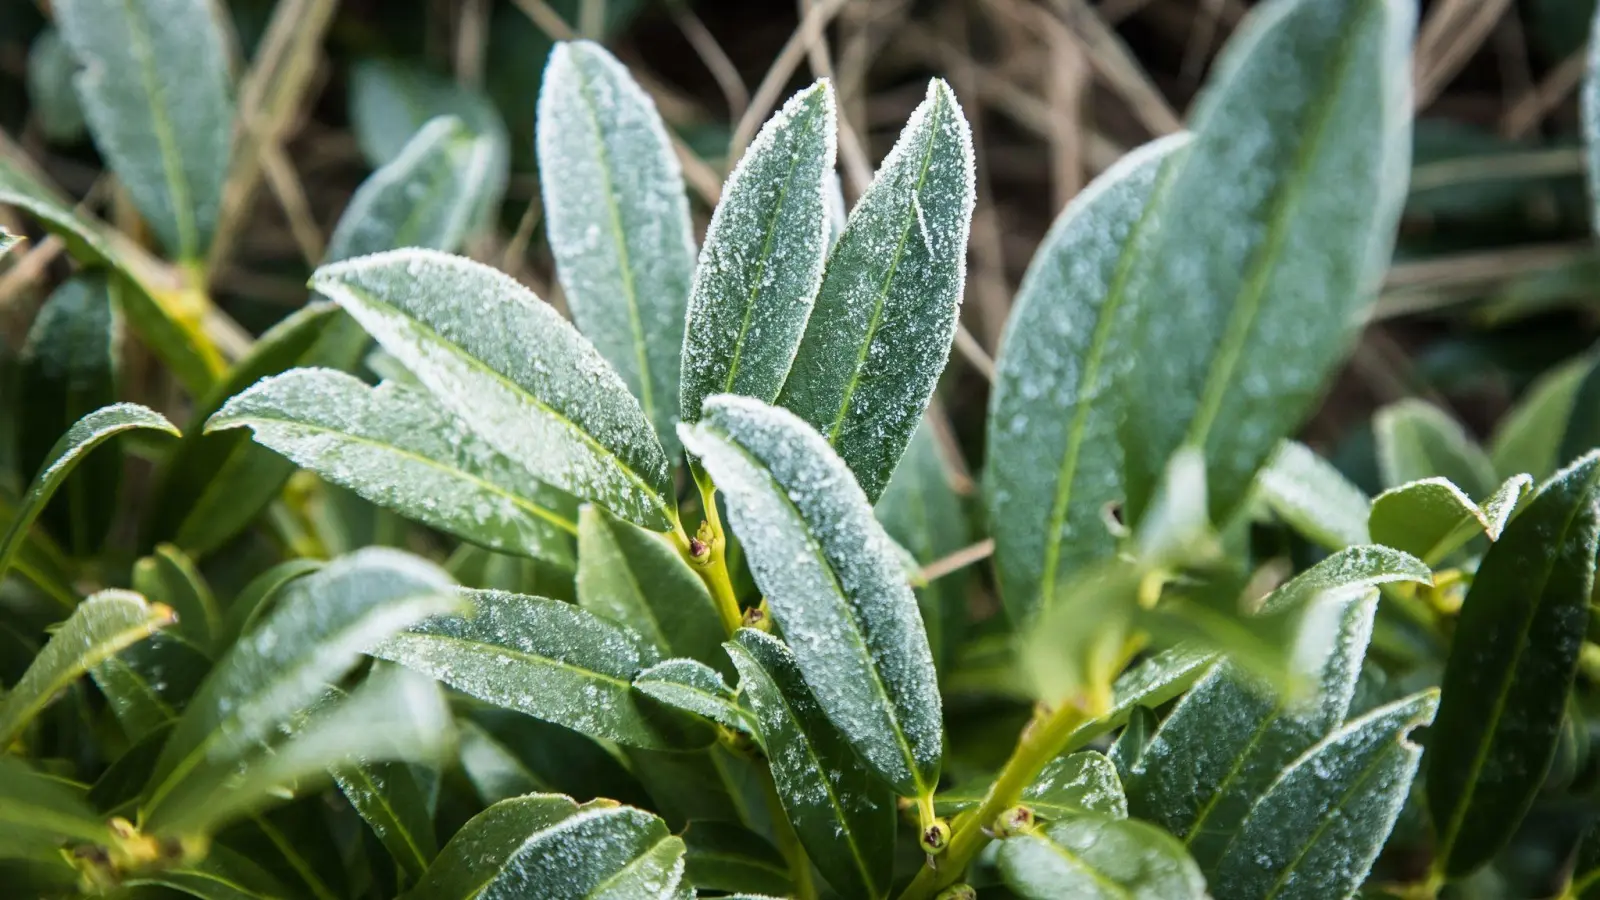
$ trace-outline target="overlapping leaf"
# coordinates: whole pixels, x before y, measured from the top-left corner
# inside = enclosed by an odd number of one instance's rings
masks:
[[[1258,476],[1257,484],[1263,499],[1276,514],[1304,536],[1329,550],[1370,543],[1372,539],[1368,531],[1371,499],[1329,463],[1304,444],[1285,440]]]
[[[1374,541],[1412,554],[1435,565],[1472,538],[1485,534],[1491,540],[1497,540],[1518,505],[1533,485],[1529,475],[1518,475],[1507,480],[1479,506],[1447,479],[1434,477],[1407,483],[1390,489],[1373,500],[1369,528]]]
[[[1418,400],[1405,400],[1380,409],[1374,416],[1373,425],[1380,473],[1386,485],[1391,487],[1432,477],[1444,477],[1471,496],[1487,496],[1497,485],[1492,462],[1461,425],[1439,408]]]
[[[1085,816],[1064,819],[1036,832],[1006,839],[1000,847],[996,862],[1008,887],[1025,900],[1052,900],[1066,896],[1088,900],[1122,900],[1129,897],[1159,897],[1165,900],[1200,900],[1207,896],[1205,880],[1176,840],[1152,825],[1133,820]]]

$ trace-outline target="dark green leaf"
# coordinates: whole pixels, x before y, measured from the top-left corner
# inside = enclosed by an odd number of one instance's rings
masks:
[[[227,608],[220,646],[229,646],[242,634],[250,629],[270,607],[283,587],[294,580],[317,571],[325,565],[322,561],[310,559],[291,559],[273,566],[254,578],[239,591]]]
[[[1124,725],[1137,707],[1158,707],[1181,695],[1216,665],[1218,656],[1199,648],[1181,645],[1160,651],[1122,673],[1113,684],[1113,706],[1106,715],[1080,726],[1072,734],[1068,746],[1074,748],[1083,746],[1095,738]]]
[[[1330,551],[1373,542],[1367,526],[1372,501],[1335,468],[1306,445],[1293,441],[1283,441],[1258,477],[1257,483],[1263,499],[1276,514],[1304,536]]]
[[[639,402],[671,458],[676,456],[676,423],[686,310],[694,264],[694,238],[681,171],[668,135],[652,101],[617,60],[596,43],[558,43],[550,55],[538,99],[537,149],[549,238],[562,288],[576,325],[617,372]]]
[[[1048,763],[1022,794],[1021,802],[1030,808],[1040,817],[1051,821],[1086,815],[1093,815],[1116,819],[1127,818],[1128,803],[1116,768],[1106,756],[1092,751],[1082,751],[1060,756]],[[989,780],[984,780],[939,794],[936,798],[936,811],[945,816],[981,805],[989,786]]]
[[[1375,415],[1373,423],[1380,473],[1385,485],[1391,487],[1434,477],[1447,479],[1471,496],[1486,496],[1498,486],[1492,462],[1461,425],[1439,408],[1417,400],[1405,400],[1380,409]]]
[[[1132,897],[1161,898],[1165,900],[1201,900],[1207,896],[1203,876],[1178,842],[1154,826],[1133,820],[1083,816],[1065,819],[1033,833],[1010,838],[1001,843],[996,862],[1006,883],[1018,896],[1027,900],[1057,900],[1068,897],[1086,900],[1125,900]]]
[[[1537,482],[1547,478],[1569,459],[1561,457],[1561,450],[1580,388],[1595,369],[1595,357],[1585,355],[1551,369],[1532,384],[1498,422],[1490,442],[1489,453],[1499,477],[1510,477],[1521,472],[1529,472]]]
[[[1569,886],[1563,897],[1568,897],[1574,900],[1594,900],[1600,896],[1600,822],[1589,826],[1585,831],[1578,844]]]
[[[136,740],[175,720],[213,665],[204,652],[179,634],[168,629],[94,665],[90,672],[114,715],[130,739]]]
[[[486,804],[530,792],[562,793],[583,801],[603,797],[638,806],[648,806],[651,798],[631,771],[625,768],[617,748],[594,740],[569,729],[506,709],[476,703],[468,719],[462,720],[462,767]],[[688,758],[695,754],[662,753],[666,756]]]
[[[741,827],[719,822],[691,822],[682,834],[686,844],[686,877],[697,889],[715,891],[743,891],[771,895],[788,894],[792,889],[786,862],[778,851],[762,837]]]
[[[20,759],[0,755],[0,857],[16,858],[40,851],[49,851],[69,841],[109,845],[111,836],[104,819],[88,805],[81,789],[39,772]]]
[[[659,660],[653,648],[632,631],[565,602],[493,591],[464,591],[473,614],[430,619],[377,645],[371,653],[426,673],[471,696],[600,738],[631,746],[660,749],[685,749],[705,746],[713,737],[710,730],[658,705],[632,688],[632,677]]]
[[[1138,522],[1168,458],[1183,444],[1205,448],[1211,520],[1224,525],[1247,497],[1256,473],[1283,438],[1302,423],[1355,336],[1389,260],[1409,165],[1412,65],[1410,55],[1416,12],[1409,0],[1272,0],[1240,26],[1212,67],[1213,77],[1189,115],[1194,138],[1184,156],[1164,167],[1148,221],[1160,226],[1137,230],[1127,290],[1139,320],[1137,345],[1150,364],[1129,367],[1122,443],[1128,457],[1129,520]]]
[[[1600,522],[1594,483],[1600,476],[1600,454],[1591,454],[1547,481],[1484,557],[1462,607],[1442,683],[1443,693],[1437,721],[1429,733],[1428,805],[1438,829],[1437,870],[1452,876],[1467,875],[1501,850],[1529,808],[1553,756],[1587,623]]]
[[[176,547],[164,544],[157,547],[154,555],[140,559],[135,565],[133,575],[133,588],[151,600],[164,603],[177,613],[177,631],[199,648],[214,648],[221,627],[220,614],[210,588],[191,560]]]
[[[974,202],[975,178],[970,129],[949,85],[935,78],[872,183],[851,212],[845,231],[831,250],[822,284],[779,401],[817,429],[847,462],[870,500],[875,500],[886,485],[930,399],[954,338],[965,269],[966,246]]]
[[[827,183],[835,169],[836,113],[832,87],[825,80],[791,98],[762,128],[728,179],[706,235],[690,295],[682,362],[680,414],[684,422],[698,421],[704,399],[718,393],[734,393],[774,402],[787,378],[820,285],[829,245],[826,206]]]
[[[790,412],[744,397],[720,394],[705,403],[701,422],[683,429],[685,446],[701,461],[726,496],[729,519],[742,542],[752,572],[823,710],[863,757],[903,795],[928,797],[937,783],[941,760],[942,723],[933,663],[921,619],[897,551],[881,527],[846,464],[815,431]]]
[[[717,671],[697,661],[689,659],[669,659],[648,668],[634,678],[634,687],[660,702],[716,722],[741,732],[752,732],[752,726],[746,714],[737,704],[734,693]]]
[[[766,634],[743,628],[726,647],[740,673],[742,693],[751,704],[779,797],[798,837],[816,866],[836,891],[850,897],[883,898],[890,889],[896,816],[894,797],[886,785],[864,766],[838,729],[831,723],[804,680],[795,657],[783,644]]]
[[[1133,709],[1128,716],[1128,721],[1111,746],[1107,754],[1120,778],[1126,780],[1138,765],[1161,723],[1154,712],[1149,706],[1140,706]]]
[[[1394,487],[1374,498],[1369,526],[1374,541],[1412,554],[1431,564],[1437,564],[1469,540],[1480,535],[1496,541],[1515,508],[1533,484],[1529,475],[1520,475],[1507,480],[1481,507],[1445,478],[1429,478]]]
[[[630,521],[655,530],[670,530],[676,521],[668,462],[638,404],[592,346],[546,304],[508,276],[461,258],[424,250],[406,250],[370,256],[320,268],[312,279],[312,287],[340,303],[434,394],[437,400],[497,449],[544,482],[606,506]]]

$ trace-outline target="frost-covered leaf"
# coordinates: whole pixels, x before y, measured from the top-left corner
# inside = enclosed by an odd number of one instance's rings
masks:
[[[366,179],[352,196],[329,240],[325,262],[336,262],[365,254],[406,247],[421,247],[452,252],[458,248],[496,184],[494,139],[474,132],[455,116],[442,116],[426,122],[402,148],[399,153]]]
[[[719,723],[729,728],[747,733],[753,730],[747,714],[739,707],[733,691],[716,670],[694,659],[667,659],[645,670],[635,677],[633,683],[638,690],[665,704]]]
[[[172,610],[148,604],[143,597],[128,591],[106,590],[84,600],[52,636],[18,681],[0,699],[0,749],[9,746],[40,711],[87,671],[135,642],[145,639],[173,621]]]
[[[684,876],[684,845],[656,815],[603,800],[579,806],[569,797],[551,794],[532,794],[498,802],[466,823],[448,843],[406,900],[466,900],[495,897],[561,898],[565,900],[674,900]]]
[[[995,541],[995,564],[1002,598],[1014,622],[1026,622],[1073,572],[1111,556],[1117,542],[1106,522],[1106,507],[1122,501],[1122,451],[1117,436],[1119,399],[1113,387],[1118,372],[1138,356],[1127,344],[1131,310],[1125,302],[1127,239],[1142,217],[1163,162],[1189,142],[1185,134],[1156,141],[1123,158],[1069,203],[1039,247],[1021,284],[1001,344],[989,410],[984,482]]]
[[[1082,751],[1057,757],[1045,766],[1034,780],[1023,792],[1021,801],[1042,818],[1050,821],[1084,815],[1095,815],[1118,819],[1128,817],[1128,805],[1117,770],[1106,756],[1094,751]],[[981,805],[989,786],[989,779],[984,780],[937,794],[936,810],[943,817]]]
[[[163,603],[172,608],[177,616],[176,631],[200,649],[216,647],[221,625],[221,616],[211,589],[192,561],[177,548],[170,545],[159,545],[151,556],[140,559],[134,566],[133,588],[151,601]]]
[[[1431,722],[1438,699],[1437,691],[1429,690],[1373,711],[1349,723],[1306,752],[1271,785],[1228,846],[1210,886],[1215,895],[1248,900],[1319,900],[1351,897],[1360,887],[1395,823],[1416,772],[1422,749],[1406,740],[1408,732]]]
[[[460,601],[446,573],[422,559],[387,548],[371,548],[332,562],[321,570],[291,583],[266,618],[239,641],[217,663],[176,724],[152,776],[145,821],[155,829],[202,814],[212,792],[228,782],[242,764],[261,757],[293,716],[307,708],[360,659],[360,654],[376,642],[422,618],[460,608]]]
[[[803,846],[828,883],[842,895],[875,899],[887,897],[892,873],[894,837],[897,823],[894,797],[888,786],[867,768],[831,721],[804,679],[795,656],[781,643],[767,634],[742,628],[726,646],[740,674],[741,692],[751,706],[781,802]]]
[[[353,367],[367,338],[356,323],[330,303],[318,302],[304,306],[265,332],[217,385],[201,397],[195,407],[184,436],[162,468],[145,525],[145,536],[148,541],[168,540],[199,557],[226,544],[244,530],[278,494],[294,470],[293,463],[253,443],[246,431],[206,433],[205,424],[229,399],[260,381],[296,366]]]
[[[75,143],[85,135],[86,127],[83,108],[73,84],[73,75],[77,65],[59,31],[47,25],[35,36],[28,52],[26,84],[32,115],[48,141],[65,144]]]
[[[924,627],[896,549],[878,522],[845,463],[818,433],[790,412],[743,396],[717,395],[706,402],[700,423],[682,428],[685,446],[700,460],[726,497],[729,519],[747,555],[750,567],[820,706],[861,755],[903,795],[927,796],[937,783],[941,760],[942,723],[933,663]]]
[[[1545,479],[1569,460],[1561,455],[1565,437],[1580,389],[1595,369],[1595,357],[1586,355],[1552,368],[1535,381],[1497,423],[1489,445],[1489,454],[1499,477],[1509,477],[1527,471],[1537,482]]]
[[[759,132],[728,179],[706,235],[689,298],[680,383],[680,415],[684,422],[698,421],[704,399],[718,393],[734,393],[773,402],[788,375],[820,285],[828,248],[827,189],[834,172],[836,149],[836,113],[832,85],[824,81],[795,95]]]
[[[538,101],[537,151],[549,238],[563,292],[576,325],[618,373],[641,405],[671,457],[676,456],[676,422],[686,311],[695,261],[694,240],[683,179],[670,139],[652,101],[614,57],[596,43],[582,41],[556,44],[545,71]]]
[[[1200,681],[1165,719],[1129,774],[1127,785],[1129,808],[1135,816],[1152,822],[1181,839],[1203,872],[1211,872],[1253,805],[1288,765],[1341,724],[1347,714],[1371,633],[1377,601],[1376,591],[1348,590],[1322,601],[1336,605],[1339,631],[1332,651],[1311,675],[1316,685],[1313,695],[1298,703],[1254,681],[1232,665],[1221,665]]]
[[[178,435],[177,429],[160,414],[138,404],[118,403],[89,413],[75,423],[55,442],[21,502],[8,529],[0,539],[0,576],[4,575],[33,523],[56,490],[87,453],[113,436],[132,429],[152,429]]]
[[[677,519],[667,458],[636,401],[594,348],[552,309],[509,276],[468,260],[431,251],[407,250],[373,255],[320,268],[313,276],[312,287],[342,305],[444,405],[493,446],[542,481],[609,508],[630,521],[655,530],[668,531]]]
[[[1262,613],[1271,613],[1302,608],[1330,593],[1399,582],[1412,582],[1426,585],[1432,583],[1432,572],[1428,566],[1409,554],[1381,545],[1351,546],[1327,557],[1277,588],[1260,602]]]
[[[711,821],[689,823],[683,834],[687,846],[686,865],[687,880],[700,890],[721,891],[749,891],[769,895],[786,895],[792,891],[787,864],[781,854],[764,838],[737,825]]]
[[[1168,458],[1183,444],[1204,447],[1212,522],[1226,524],[1247,496],[1256,473],[1282,439],[1302,422],[1351,343],[1389,261],[1410,161],[1413,4],[1405,0],[1272,0],[1241,24],[1213,66],[1211,82],[1191,110],[1193,140],[1182,158],[1164,167],[1148,221],[1160,226],[1136,231],[1128,292],[1137,316],[1141,365],[1130,366],[1125,396],[1129,405],[1123,427],[1131,521],[1138,521]]]
[[[997,856],[998,867],[1007,886],[1019,897],[1028,900],[1057,900],[1068,897],[1084,900],[1124,900],[1131,897],[1161,898],[1165,900],[1202,900],[1207,896],[1205,881],[1178,841],[1154,826],[1136,820],[1081,816],[1061,820],[1043,829],[1002,841]]]
[[[168,726],[175,720],[211,668],[213,662],[204,652],[173,629],[166,629],[90,667],[90,673],[116,719],[131,740],[140,741]]]
[[[893,540],[910,554],[912,572],[971,545],[972,531],[963,501],[950,484],[947,464],[930,420],[926,416],[915,432],[898,467],[874,507],[875,516]],[[936,666],[944,673],[966,633],[969,571],[963,568],[914,589]]]
[[[207,430],[250,427],[256,441],[372,502],[492,549],[540,558],[568,566],[572,565],[572,537],[577,533],[576,504],[571,497],[538,481],[492,448],[423,391],[388,382],[373,389],[354,377],[333,370],[299,368],[262,380],[230,401],[206,423]]]
[[[1523,497],[1533,486],[1529,475],[1519,475],[1507,480],[1479,506],[1446,478],[1429,478],[1394,487],[1374,498],[1369,525],[1373,541],[1413,554],[1431,564],[1437,564],[1467,541],[1480,535],[1496,540]]]
[[[1373,426],[1379,469],[1384,485],[1392,487],[1433,477],[1445,478],[1470,496],[1486,496],[1498,486],[1492,462],[1462,426],[1441,409],[1418,400],[1404,400],[1381,409],[1374,415]]]
[[[111,276],[101,270],[77,274],[53,291],[35,317],[20,355],[16,389],[25,400],[19,411],[17,441],[18,464],[25,473],[39,470],[57,438],[82,416],[116,401],[120,371],[119,317],[113,301]],[[62,487],[43,515],[43,523],[77,556],[93,555],[111,528],[122,478],[123,460],[120,447],[114,446],[84,461]]]
[[[1438,719],[1430,730],[1427,787],[1428,807],[1438,830],[1437,870],[1454,877],[1472,872],[1504,846],[1531,805],[1553,757],[1588,623],[1600,519],[1595,483],[1600,477],[1600,453],[1591,453],[1547,482],[1483,557],[1461,610],[1444,675]]]
[[[871,501],[880,495],[925,410],[950,353],[964,281],[966,248],[974,202],[975,178],[970,129],[949,85],[935,78],[872,182],[851,212],[845,231],[831,250],[815,304],[778,402],[814,426],[845,459]]]
[[[1083,746],[1095,738],[1122,726],[1137,707],[1158,707],[1181,695],[1214,667],[1219,659],[1215,654],[1199,648],[1181,645],[1163,650],[1124,671],[1113,683],[1113,706],[1107,714],[1080,726],[1073,732],[1068,745],[1074,748]]]
[[[579,548],[576,585],[578,604],[590,611],[639,632],[662,657],[677,656],[697,660],[731,676],[732,672],[720,644],[726,633],[719,612],[703,581],[662,536],[640,529],[594,506],[586,506],[579,512]]]
[[[75,80],[87,122],[100,152],[172,257],[189,262],[203,259],[215,227],[230,160],[235,119],[223,33],[213,6],[206,0],[153,0],[109,6],[92,0],[60,0],[53,6],[56,24],[81,66]]]
[[[0,858],[19,858],[34,852],[51,853],[68,841],[96,844],[110,844],[111,833],[104,818],[89,805],[80,789],[36,770],[23,760],[7,755],[0,755]]]
[[[433,618],[386,640],[370,651],[375,655],[426,673],[469,695],[599,738],[637,747],[660,749],[687,749],[706,746],[712,733],[633,690],[632,677],[659,660],[654,648],[630,630],[565,602],[495,591],[464,591],[471,614]]]
[[[1339,471],[1304,444],[1287,440],[1280,443],[1277,450],[1258,476],[1257,485],[1263,499],[1271,510],[1302,535],[1329,551],[1373,542],[1368,530],[1371,501],[1360,488],[1348,481]]]

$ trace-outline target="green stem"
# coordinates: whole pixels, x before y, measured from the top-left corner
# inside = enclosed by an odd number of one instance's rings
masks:
[[[705,554],[698,556],[692,551],[692,543],[681,527],[673,534],[680,552],[706,585],[717,607],[727,635],[731,637],[742,625],[743,614],[734,591],[726,559],[726,539],[715,501],[715,487],[706,473],[697,464],[691,463],[691,471],[702,498],[704,521],[697,538],[705,544]]]

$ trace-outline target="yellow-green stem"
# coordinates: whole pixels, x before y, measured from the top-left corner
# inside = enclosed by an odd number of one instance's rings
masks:
[[[719,612],[726,633],[730,638],[741,625],[743,616],[732,583],[726,560],[726,540],[715,501],[715,487],[698,464],[691,462],[691,473],[702,497],[704,523],[696,538],[704,543],[706,552],[698,557],[693,551],[691,541],[680,525],[674,533],[680,552],[699,576],[711,594]]]

